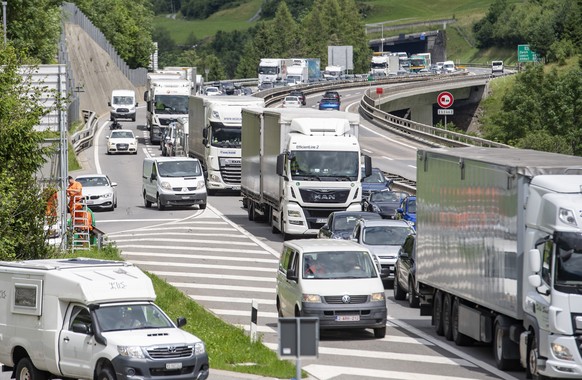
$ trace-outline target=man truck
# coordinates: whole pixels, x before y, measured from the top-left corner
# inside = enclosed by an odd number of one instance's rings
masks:
[[[371,159],[367,156],[362,156],[358,140],[359,115],[345,112],[337,112],[332,115],[324,111],[305,109],[249,109],[242,110],[242,171],[241,192],[250,220],[268,219],[274,232],[282,232],[285,239],[299,235],[316,235],[319,229],[325,224],[330,213],[334,211],[361,211],[361,165],[367,177],[371,174]]]
[[[441,149],[419,149],[417,156],[417,191],[416,291],[420,298],[422,315],[432,315],[432,323],[436,332],[459,345],[481,342],[492,344],[496,364],[501,370],[524,366],[528,376],[535,379],[548,378],[581,379],[582,372],[582,157],[528,150],[495,148],[468,147]]]
[[[200,159],[206,177],[208,194],[214,194],[217,190],[240,191],[241,181],[241,126],[242,120],[241,111],[243,107],[264,107],[264,99],[250,96],[209,96],[191,96],[189,100],[188,156]]]
[[[258,84],[260,85],[264,82],[268,82],[275,83],[279,81],[285,81],[287,78],[287,68],[293,65],[293,59],[269,58],[261,58],[258,67]]]

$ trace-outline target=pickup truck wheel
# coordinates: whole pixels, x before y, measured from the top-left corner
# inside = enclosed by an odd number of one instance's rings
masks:
[[[443,335],[443,306],[442,304],[443,300],[442,293],[438,290],[435,294],[433,302],[434,302],[433,309],[433,323],[435,331],[437,335]]]
[[[15,375],[16,380],[44,380],[48,379],[48,374],[43,371],[38,370],[34,365],[31,360],[27,357],[21,359],[18,363],[16,371],[16,377]]]
[[[443,300],[443,309],[442,313],[443,317],[442,316],[443,322],[443,331],[444,337],[448,340],[452,340],[453,337],[452,332],[451,314],[452,306],[452,295],[446,293]]]
[[[453,340],[457,346],[465,346],[469,345],[473,343],[473,339],[470,337],[460,332],[459,331],[459,310],[461,303],[459,299],[455,298],[452,308],[452,330]]]
[[[393,286],[393,291],[395,300],[405,300],[406,298],[406,292],[400,287],[397,274],[395,274],[395,276]]]
[[[412,279],[411,277],[408,281],[408,299],[409,307],[414,308],[418,308],[419,306],[420,301],[417,293],[416,292]]]
[[[101,369],[98,374],[96,380],[116,380],[115,374],[114,374],[113,370],[109,367],[106,366],[102,368]]]
[[[383,328],[374,328],[374,334],[375,338],[380,339],[385,337],[386,333],[386,327],[381,327]]]

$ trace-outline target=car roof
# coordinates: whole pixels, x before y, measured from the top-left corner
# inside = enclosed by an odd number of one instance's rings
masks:
[[[105,178],[108,177],[104,174],[100,174],[94,173],[96,174],[84,174],[76,176],[76,179],[83,178],[90,178],[101,177]]]
[[[334,218],[336,217],[349,216],[363,216],[361,215],[367,216],[371,216],[380,218],[382,217],[378,214],[373,212],[363,211],[335,211],[337,212],[333,212]]]
[[[344,251],[347,249],[354,251],[354,250],[363,251],[368,251],[366,248],[352,241],[346,240],[324,239],[317,239],[298,239],[286,241],[284,242],[284,246],[291,247],[304,252],[319,252],[323,250],[330,251]]]

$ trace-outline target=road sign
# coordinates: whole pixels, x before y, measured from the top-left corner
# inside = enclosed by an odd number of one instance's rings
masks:
[[[531,50],[528,44],[523,44],[525,45],[518,45],[518,62],[535,62],[539,61],[539,57],[537,53]]]
[[[437,102],[440,107],[444,108],[448,108],[452,106],[454,101],[454,99],[453,95],[449,92],[444,91],[440,93],[437,97]]]
[[[437,109],[437,114],[440,115],[452,115],[454,114],[454,110],[452,109]]]

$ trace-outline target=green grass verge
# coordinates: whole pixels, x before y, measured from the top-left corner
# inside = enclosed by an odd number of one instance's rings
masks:
[[[279,359],[276,353],[259,342],[251,342],[249,337],[243,330],[228,324],[206,310],[182,292],[156,276],[149,273],[147,274],[152,280],[157,297],[155,302],[174,320],[180,316],[186,317],[188,324],[183,329],[197,336],[205,342],[209,358],[211,370],[218,369],[279,378],[293,378],[295,373],[295,364],[290,361]],[[96,250],[77,252],[76,256],[113,260],[123,260],[117,248],[112,245],[108,245],[100,251]]]

